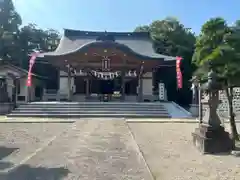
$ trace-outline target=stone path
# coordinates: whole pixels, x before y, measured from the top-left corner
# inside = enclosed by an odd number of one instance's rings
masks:
[[[151,180],[152,178],[142,157],[139,152],[136,144],[125,122],[121,120],[98,121],[90,120],[85,120],[81,121],[78,121],[65,130],[62,131],[60,135],[48,142],[47,147],[46,145],[41,148],[27,160],[7,173],[1,173],[0,180],[63,180],[114,180]]]

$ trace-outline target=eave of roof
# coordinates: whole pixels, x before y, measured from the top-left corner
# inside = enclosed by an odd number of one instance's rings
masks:
[[[13,69],[15,69],[24,75],[22,76],[24,77],[28,75],[28,71],[22,68],[16,66],[12,64],[7,62],[3,62],[2,64],[1,62],[1,66],[7,66]],[[32,73],[32,77],[33,76],[36,78],[45,79],[49,79],[46,77],[40,76],[36,74]]]

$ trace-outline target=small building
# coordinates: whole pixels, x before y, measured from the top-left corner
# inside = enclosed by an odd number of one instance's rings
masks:
[[[167,100],[166,93],[166,89],[164,83],[156,82],[156,71],[160,68],[170,67],[175,68],[176,62],[176,57],[174,57],[158,54],[154,51],[151,39],[149,33],[145,32],[104,32],[82,31],[65,29],[59,45],[55,51],[51,52],[41,53],[36,61],[46,61],[58,68],[59,72],[59,88],[53,93],[46,91],[43,99],[46,101],[53,100],[62,101],[60,100],[77,101],[102,101],[107,99],[107,101],[146,101]]]
[[[5,78],[7,86],[8,102],[13,102],[17,104],[25,103],[29,101],[40,101],[42,97],[44,85],[42,79],[43,78],[37,75],[33,74],[32,75],[32,87],[28,88],[26,85],[28,73],[28,71],[13,65],[10,63],[5,62],[1,62],[0,65],[0,76],[4,78]]]

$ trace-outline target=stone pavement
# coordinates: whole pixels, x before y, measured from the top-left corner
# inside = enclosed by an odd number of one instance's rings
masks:
[[[60,135],[54,136],[54,138],[44,145],[28,158],[24,161],[13,168],[0,174],[0,180],[71,180],[126,180],[151,180],[152,177],[142,157],[125,121],[121,120],[111,120],[107,121],[99,120],[83,120],[69,125],[65,124],[66,128],[60,131]]]
[[[189,123],[129,123],[132,132],[141,150],[146,161],[150,168],[155,180],[240,180],[240,159],[237,157],[229,155],[203,155],[193,146],[191,134],[196,126],[199,124]],[[229,129],[229,124],[226,124],[226,129]]]

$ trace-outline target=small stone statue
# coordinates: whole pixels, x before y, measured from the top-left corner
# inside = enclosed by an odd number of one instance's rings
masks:
[[[0,103],[7,102],[8,102],[8,96],[7,87],[6,78],[2,76],[0,76]]]

